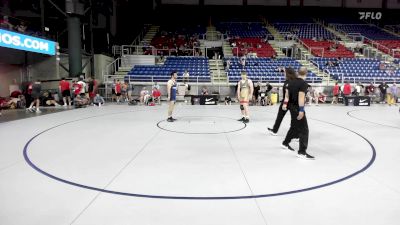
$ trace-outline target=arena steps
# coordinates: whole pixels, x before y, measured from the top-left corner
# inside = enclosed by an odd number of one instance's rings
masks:
[[[269,43],[274,50],[277,54],[277,58],[282,58],[286,57],[284,53],[281,51],[280,47],[277,46],[276,41],[269,41]]]
[[[229,42],[225,40],[224,39],[223,46],[223,53],[225,58],[228,58],[233,57],[232,50],[232,48]]]
[[[211,81],[213,84],[218,83],[224,84],[228,83],[228,80],[227,75],[224,69],[223,62],[224,61],[220,59],[216,60],[212,59],[213,60],[209,60],[210,73],[211,77]]]
[[[297,60],[301,65],[306,67],[309,71],[313,72],[313,73],[322,78],[322,83],[325,84],[332,84],[336,81],[330,77],[330,75],[322,71],[315,65],[308,60]]]
[[[147,32],[143,38],[140,43],[143,47],[145,44],[150,45],[152,40],[156,35],[159,30],[160,26],[156,25],[152,25]],[[141,55],[143,54],[143,52],[142,48],[139,48],[138,50],[138,54]]]
[[[212,26],[208,26],[206,29],[206,39],[209,41],[214,41],[221,40],[221,34],[222,36],[221,32],[217,31],[216,28],[217,27]]]
[[[273,35],[274,39],[274,41],[271,41],[269,42],[271,46],[275,51],[277,54],[277,58],[281,58],[286,56],[285,55],[281,50],[276,44],[277,43],[275,42],[284,41],[284,39],[282,35],[271,25],[265,22],[267,30]]]
[[[275,41],[284,41],[284,37],[279,33],[277,29],[276,29],[270,24],[266,22],[265,24],[267,29],[273,36]]]

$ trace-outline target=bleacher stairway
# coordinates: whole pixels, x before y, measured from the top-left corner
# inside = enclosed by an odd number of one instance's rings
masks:
[[[214,84],[227,84],[228,82],[227,74],[226,73],[224,69],[223,62],[223,60],[219,59],[210,59],[209,62],[210,71],[211,81]]]
[[[143,40],[141,42],[142,45],[144,42],[150,44],[152,40],[155,36],[159,30],[160,26],[156,25],[152,25],[147,32],[143,38]]]
[[[271,34],[274,37],[274,41],[269,41],[269,43],[273,49],[274,49],[277,54],[277,58],[281,58],[286,56],[284,54],[281,50],[276,44],[276,42],[284,41],[284,37],[271,25],[267,23],[265,23],[267,29]]]
[[[318,67],[309,61],[307,60],[297,60],[301,65],[306,67],[310,71],[314,73],[318,76],[322,78],[322,83],[325,84],[334,84],[335,80],[334,79],[330,77],[330,75],[325,72],[321,71]]]
[[[232,48],[230,45],[230,43],[226,40],[224,40],[223,45],[223,53],[225,58],[229,58],[233,57]]]

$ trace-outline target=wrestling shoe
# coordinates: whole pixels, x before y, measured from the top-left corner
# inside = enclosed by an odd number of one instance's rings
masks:
[[[309,160],[315,160],[315,157],[310,155],[306,153],[298,153],[297,156],[298,157],[302,159]]]
[[[274,129],[268,128],[267,128],[269,133],[274,136],[277,136],[277,133],[272,130]]]
[[[294,153],[295,150],[288,144],[286,144],[282,143],[281,146],[283,149],[293,151]]]

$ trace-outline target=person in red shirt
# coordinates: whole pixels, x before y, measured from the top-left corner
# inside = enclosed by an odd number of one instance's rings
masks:
[[[89,81],[89,88],[88,86],[89,96],[92,101],[95,96],[96,96],[98,87],[97,80],[92,76]]]
[[[117,80],[116,83],[115,87],[115,91],[117,98],[117,103],[121,102],[120,101],[121,95],[121,84],[119,80]]]
[[[157,102],[157,104],[160,104],[160,100],[161,92],[155,87],[153,87],[152,95],[155,102]]]
[[[64,77],[63,77],[59,83],[59,86],[60,92],[63,98],[64,105],[62,106],[66,107],[67,106],[67,102],[68,100],[68,105],[71,106],[71,98],[70,87],[70,83],[67,81],[66,81]]]
[[[333,88],[333,98],[331,104],[338,104],[338,97],[340,93],[340,88],[337,82],[336,82],[334,87]]]
[[[77,83],[78,82],[74,80],[72,86],[74,91],[74,95],[75,97],[80,94],[82,87],[81,85]]]
[[[343,93],[345,97],[350,96],[351,94],[351,85],[347,82],[346,82],[343,89]]]

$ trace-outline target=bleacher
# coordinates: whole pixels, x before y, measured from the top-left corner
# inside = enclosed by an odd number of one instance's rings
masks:
[[[284,82],[285,78],[284,74],[282,72],[278,71],[278,67],[291,67],[297,70],[301,67],[301,64],[297,61],[291,58],[281,58],[277,59],[265,58],[255,58],[247,57],[244,71],[248,73],[249,78],[255,81],[267,81],[273,83],[279,83]],[[238,82],[241,78],[242,65],[240,63],[240,57],[230,57],[231,65],[228,74],[229,82]],[[307,78],[307,82],[314,83],[318,83],[322,82],[322,79],[313,73],[309,72]]]
[[[390,70],[380,70],[379,66],[381,62],[375,59],[350,59],[352,58],[343,59],[339,62],[337,66],[328,66],[327,62],[333,59],[326,58],[314,58],[310,61],[319,66],[320,69],[324,70],[330,74],[333,78],[337,80],[341,80],[353,82],[380,82],[384,81],[391,82],[400,80],[400,75],[399,70],[396,70],[394,74],[390,74]]]
[[[400,37],[396,36],[385,31],[380,28],[373,25],[367,24],[336,24],[335,26],[337,30],[347,33],[347,34],[352,33],[358,33],[372,40],[399,40],[400,38]]]
[[[190,81],[210,82],[210,75],[209,62],[207,58],[201,57],[192,57],[180,56],[182,57],[169,56],[165,61],[164,65],[140,65],[134,66],[131,71],[128,72],[128,77],[126,79],[137,81],[147,82],[152,81],[166,81],[170,79],[171,72],[176,71],[178,74],[180,78],[186,69],[190,73]]]
[[[350,50],[346,49],[344,45],[333,42],[332,40],[336,39],[335,35],[329,31],[319,24],[311,23],[302,24],[296,23],[280,23],[278,22],[274,24],[275,28],[287,38],[294,37],[301,39],[305,45],[306,48],[311,48],[311,52],[314,56],[321,57],[332,58],[343,57],[341,58],[347,57],[354,58],[354,53]],[[331,49],[332,46],[336,46],[335,49]]]
[[[184,26],[180,27],[172,26],[162,26],[159,30],[155,37],[151,41],[150,45],[155,47],[157,50],[157,54],[169,55],[170,50],[174,50],[172,54],[179,54],[175,50],[181,53],[180,55],[193,55],[192,49],[199,46],[198,36],[204,34],[206,30],[204,26],[197,25],[199,26]],[[145,54],[154,54],[153,52],[149,51],[145,51]],[[185,52],[189,50],[189,53]]]
[[[391,55],[396,58],[400,58],[400,40],[378,40],[376,42],[386,47],[378,46],[378,49],[386,53]],[[397,49],[399,50],[394,51],[392,50]]]
[[[279,23],[279,22],[273,24],[276,29],[281,33],[289,33],[301,39],[305,39],[320,38],[324,39],[331,40],[335,38],[335,35],[329,31],[319,24],[311,23],[304,24],[288,23],[290,24],[284,23]]]
[[[344,45],[330,41],[315,41],[311,39],[302,39],[302,40],[305,44],[306,45],[311,48],[311,53],[315,56],[319,57],[332,58],[339,58],[337,57],[346,58],[354,58],[354,53],[350,50],[347,49]],[[332,51],[332,47],[335,46],[336,44],[336,48]]]
[[[394,51],[394,55],[392,49],[400,49],[400,37],[387,32],[380,28],[376,26],[368,24],[336,24],[336,29],[346,33],[351,34],[358,33],[370,39],[364,41],[368,43],[372,42],[379,43],[378,48],[379,50],[398,58],[400,57],[400,51]]]
[[[242,38],[231,40],[231,42],[235,42],[237,48],[233,48],[232,51],[233,55],[237,56],[241,56],[254,53],[259,57],[271,57],[276,54],[275,50],[272,47],[268,42],[264,42],[262,38],[250,37],[252,38]]]
[[[263,38],[267,37],[268,34],[270,34],[268,30],[259,22],[222,22],[216,25],[217,29],[217,30],[222,31],[221,32],[226,34],[233,38],[236,37],[245,38],[254,37]]]

